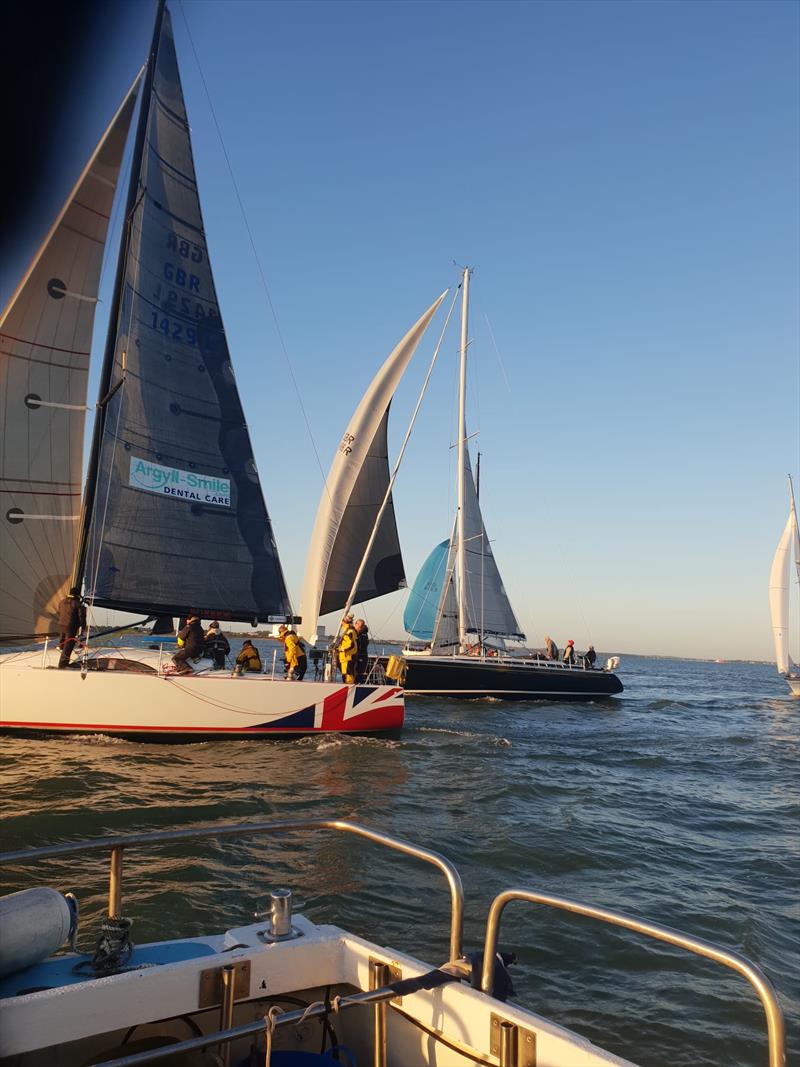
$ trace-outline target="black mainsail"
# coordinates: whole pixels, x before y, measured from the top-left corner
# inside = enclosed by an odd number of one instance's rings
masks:
[[[84,575],[87,595],[99,606],[153,614],[184,615],[191,611],[229,619],[251,620],[290,614],[290,605],[237,388],[214,285],[199,200],[190,137],[169,12],[161,8],[142,105],[140,163],[134,174],[116,318],[107,354],[95,454],[90,474],[94,487],[85,519],[88,537]]]

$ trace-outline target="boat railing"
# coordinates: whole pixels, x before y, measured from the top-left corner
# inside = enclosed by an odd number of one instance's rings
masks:
[[[277,835],[310,830],[332,830],[357,836],[427,863],[439,869],[444,875],[449,887],[451,902],[450,929],[450,959],[454,961],[462,957],[463,920],[464,902],[462,881],[456,867],[444,856],[396,837],[344,819],[282,820],[252,823],[226,824],[100,838],[0,853],[0,866],[25,864],[67,855],[91,852],[110,852],[108,911],[109,917],[120,917],[122,907],[123,858],[126,850],[144,846],[156,846],[197,839],[262,835]]]
[[[543,655],[515,655],[504,652],[499,652],[494,655],[484,652],[463,653],[455,650],[450,653],[443,652],[430,654],[440,656],[449,656],[454,659],[467,657],[477,663],[486,663],[530,667],[537,667],[549,670],[586,672],[591,671],[599,673],[605,668],[597,667],[590,667],[580,656],[574,663],[548,659]],[[403,653],[409,652],[412,656],[426,650],[407,645],[403,649]]]
[[[513,901],[523,901],[566,911],[630,930],[706,958],[732,969],[747,979],[756,992],[765,1010],[769,1049],[769,1067],[785,1067],[785,1039],[783,1014],[773,986],[761,969],[741,955],[703,939],[691,937],[669,927],[567,899],[522,888],[512,888],[501,892],[493,900],[488,914],[481,981],[481,989],[489,995],[493,995],[494,962],[497,949],[501,918],[506,906]]]

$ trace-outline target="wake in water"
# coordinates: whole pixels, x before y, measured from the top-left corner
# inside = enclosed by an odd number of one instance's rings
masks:
[[[478,732],[472,731],[423,726],[418,728],[417,732],[422,733],[431,733],[466,738],[472,740],[478,740],[482,743],[489,744],[501,747],[512,747],[512,742],[505,737],[489,735]]]

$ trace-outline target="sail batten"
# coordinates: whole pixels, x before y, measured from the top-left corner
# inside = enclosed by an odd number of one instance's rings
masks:
[[[57,608],[69,584],[75,550],[83,459],[83,442],[91,339],[110,217],[141,73],[113,118],[0,319],[0,394],[3,398],[2,431],[0,435],[0,529],[3,535],[0,556],[0,640],[24,640],[57,632]]]
[[[89,595],[101,606],[179,616],[193,611],[245,621],[292,614],[222,324],[200,206],[189,131],[169,13],[165,10],[156,47],[149,98],[144,101],[144,144],[131,211],[97,463],[97,485],[92,508],[86,576]]]

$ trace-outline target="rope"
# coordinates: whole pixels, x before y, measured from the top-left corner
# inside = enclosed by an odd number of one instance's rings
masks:
[[[131,957],[134,946],[129,936],[133,920],[122,917],[108,917],[103,920],[93,956],[90,960],[82,961],[73,968],[74,973],[84,973],[89,969],[95,978],[115,974],[125,969]]]
[[[206,96],[214,124],[226,163],[261,281],[290,377],[306,427],[326,493],[329,495],[327,481],[298,385],[280,327],[277,315],[263,269],[228,153],[225,145],[206,81],[185,13],[184,6],[181,1],[181,12]]]
[[[274,1005],[264,1017],[265,1029],[265,1067],[270,1067],[271,1059],[273,1034],[276,1027],[277,1016],[282,1013],[281,1009]]]

